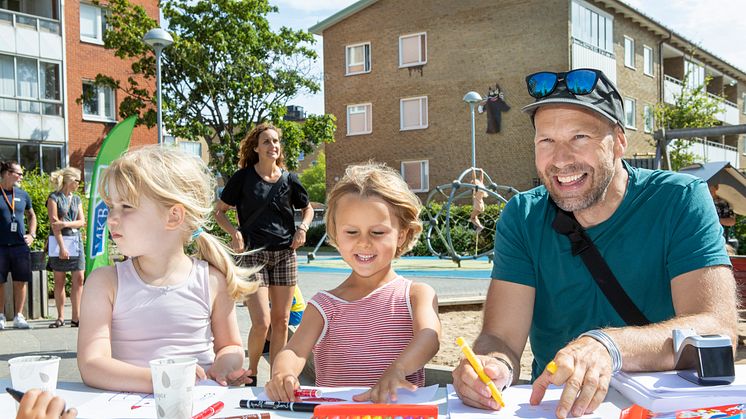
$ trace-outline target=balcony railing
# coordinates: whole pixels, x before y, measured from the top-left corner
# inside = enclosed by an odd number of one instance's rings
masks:
[[[699,157],[696,159],[704,162],[727,161],[736,169],[740,169],[740,160],[738,156],[738,151],[736,147],[723,144],[702,139],[692,139],[690,146],[685,150]]]
[[[0,9],[0,52],[8,52],[14,54],[19,54],[55,60],[62,60],[62,45],[61,26],[59,21],[42,17]]]
[[[736,104],[721,97],[708,92],[708,96],[720,102],[721,104],[721,111],[714,116],[720,121],[732,125],[738,125],[739,121],[738,108]],[[664,102],[670,104],[674,104],[676,97],[681,95],[683,89],[686,88],[683,82],[675,78],[665,74],[664,79]]]
[[[616,83],[616,57],[611,53],[574,38],[572,38],[572,68],[592,68],[602,70],[609,79]]]

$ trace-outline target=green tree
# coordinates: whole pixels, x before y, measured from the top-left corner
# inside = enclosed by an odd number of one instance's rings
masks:
[[[291,170],[297,168],[297,157],[301,151],[309,154],[319,144],[333,141],[335,121],[334,115],[310,116],[303,125],[282,121],[287,102],[302,92],[319,92],[318,77],[312,76],[311,65],[318,55],[308,46],[315,41],[309,32],[283,27],[275,32],[269,26],[267,15],[279,10],[264,0],[161,0],[160,7],[175,43],[164,50],[162,57],[162,89],[165,127],[175,136],[192,140],[203,138],[208,143],[212,166],[226,178],[236,171],[240,141],[257,122],[271,120],[281,125],[288,166]],[[142,42],[143,35],[158,24],[138,5],[134,5],[128,0],[109,0],[108,5],[107,30],[104,35],[105,47],[113,50],[116,56],[131,61],[132,76],[125,81],[102,74],[97,75],[95,82],[119,90],[125,94],[119,108],[120,117],[139,115],[138,123],[153,127],[156,123],[154,90],[138,81],[143,79],[152,83],[155,78],[155,58],[149,47]]]
[[[302,184],[309,193],[309,197],[312,202],[325,203],[326,195],[326,168],[325,155],[322,151],[316,159],[316,163],[305,170],[298,176]]]
[[[720,111],[722,107],[721,101],[708,95],[706,89],[712,77],[708,77],[702,85],[692,88],[685,85],[681,87],[681,93],[674,96],[674,104],[661,103],[657,104],[654,111],[657,128],[673,129],[703,127],[710,127],[721,124],[716,116]],[[693,141],[685,138],[672,141],[668,146],[670,161],[670,169],[676,171],[697,161],[702,157],[688,151]]]

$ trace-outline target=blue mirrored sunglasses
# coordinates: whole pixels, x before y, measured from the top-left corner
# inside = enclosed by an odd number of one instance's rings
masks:
[[[554,73],[552,72],[540,72],[532,74],[526,77],[526,81],[529,94],[536,99],[540,99],[549,95],[555,90],[561,80],[564,82],[568,91],[576,95],[585,95],[590,93],[594,90],[601,73],[599,70],[589,69],[578,69],[567,72]]]

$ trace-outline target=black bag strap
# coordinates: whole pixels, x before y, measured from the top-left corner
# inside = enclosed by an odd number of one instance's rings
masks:
[[[288,171],[283,170],[280,178],[274,183],[269,192],[262,206],[256,210],[250,215],[247,219],[240,221],[240,225],[247,228],[267,209],[274,198],[281,185],[286,183],[289,175]]]
[[[571,212],[567,212],[557,207],[556,216],[552,226],[555,231],[568,237],[571,243],[572,256],[580,255],[584,263],[599,287],[616,311],[628,325],[641,326],[651,323],[635,304],[620,284],[593,242]]]

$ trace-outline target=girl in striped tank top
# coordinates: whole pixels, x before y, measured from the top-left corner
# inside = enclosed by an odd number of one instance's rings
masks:
[[[423,228],[419,220],[420,201],[410,190],[398,173],[382,164],[369,163],[348,167],[343,178],[335,185],[328,198],[326,221],[328,237],[353,272],[335,289],[318,293],[310,300],[298,329],[273,363],[271,380],[264,386],[267,394],[272,400],[295,401],[294,390],[300,386],[298,379],[309,353],[313,352],[317,386],[370,386],[370,390],[355,396],[355,401],[395,402],[398,388],[413,390],[424,384],[424,365],[438,352],[440,325],[437,313],[437,298],[433,289],[426,284],[412,282],[396,274],[392,267],[392,260],[412,249]]]

